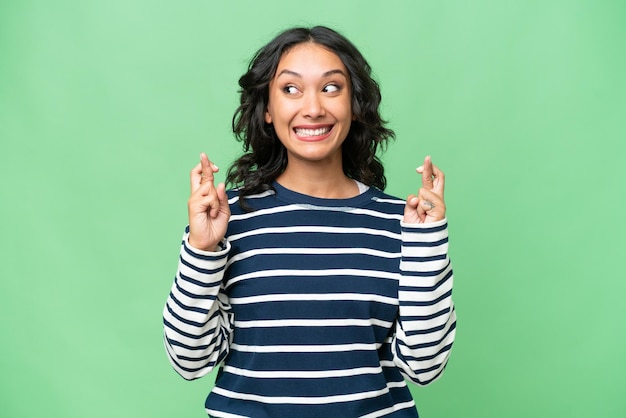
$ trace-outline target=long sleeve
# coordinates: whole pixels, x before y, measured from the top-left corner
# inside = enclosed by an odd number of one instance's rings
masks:
[[[210,372],[227,354],[234,321],[230,305],[226,296],[223,292],[222,280],[230,246],[228,242],[221,242],[219,252],[206,252],[192,248],[188,243],[188,227],[182,241],[178,269],[172,288],[163,311],[164,331],[164,343],[171,364],[182,377],[189,380],[199,378]]]
[[[418,384],[423,385],[429,384],[441,375],[448,360],[455,336],[456,316],[452,299],[453,273],[448,254],[448,240],[447,219],[435,223],[425,224],[401,224],[402,248],[400,267],[401,275],[399,289],[399,318],[396,329],[396,334],[392,347],[394,361],[406,377]]]

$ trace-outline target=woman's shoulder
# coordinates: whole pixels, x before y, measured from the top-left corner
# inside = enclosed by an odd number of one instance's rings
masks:
[[[234,188],[227,190],[227,195],[232,214],[245,213],[273,206],[275,205],[274,199],[275,195],[275,191],[271,189],[247,195],[242,195],[240,188]]]
[[[370,190],[371,190],[373,195],[373,199],[374,199],[391,203],[404,205],[405,203],[405,199],[400,198],[396,196],[389,194],[381,190],[371,186]]]
[[[375,206],[377,210],[383,212],[391,214],[403,214],[405,205],[405,200],[392,195],[371,186],[369,190],[370,196],[370,205]]]

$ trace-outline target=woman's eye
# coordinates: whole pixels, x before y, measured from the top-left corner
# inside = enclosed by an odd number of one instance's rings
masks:
[[[330,84],[324,87],[323,91],[327,93],[332,93],[337,92],[341,89],[340,88],[338,85],[334,84]]]
[[[297,94],[298,90],[295,86],[290,85],[283,87],[283,91],[288,94]]]

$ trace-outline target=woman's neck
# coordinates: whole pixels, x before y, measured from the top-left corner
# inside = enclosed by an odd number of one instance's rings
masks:
[[[359,195],[359,190],[356,182],[345,175],[342,167],[335,168],[327,167],[322,168],[318,167],[313,168],[309,165],[304,165],[289,163],[284,171],[276,180],[279,184],[288,189],[306,195],[319,198],[340,199],[349,198]]]

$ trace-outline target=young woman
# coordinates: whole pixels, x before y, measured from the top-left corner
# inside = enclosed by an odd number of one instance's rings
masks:
[[[376,153],[394,133],[385,127],[379,113],[380,91],[371,77],[369,65],[355,47],[341,35],[325,27],[287,29],[259,51],[240,80],[241,102],[233,120],[233,131],[244,144],[244,153],[228,171],[227,181],[237,188],[227,191],[224,184],[214,185],[214,174],[219,170],[204,153],[191,174],[191,196],[188,202],[189,222],[182,243],[178,271],[164,311],[165,346],[174,369],[186,379],[199,378],[219,366],[216,382],[204,405],[211,417],[418,417],[405,377],[424,386],[440,376],[447,362],[455,335],[456,318],[451,296],[453,276],[447,253],[448,242],[443,173],[426,157],[421,167],[422,187],[405,201],[384,194],[385,173]]]

